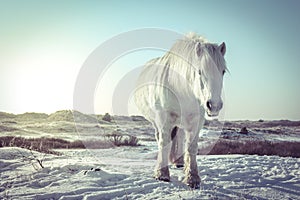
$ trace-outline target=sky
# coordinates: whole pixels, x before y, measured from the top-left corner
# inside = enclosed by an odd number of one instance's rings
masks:
[[[300,95],[299,91],[300,79],[300,42],[299,38],[300,32],[300,1],[294,0],[281,1],[277,0],[232,0],[224,1],[220,0],[168,1],[147,1],[143,0],[135,1],[84,1],[70,0],[54,1],[12,0],[8,1],[0,0],[0,111],[13,113],[36,112],[44,112],[49,113],[64,109],[72,109],[74,89],[77,78],[83,65],[91,53],[106,41],[118,35],[129,31],[146,28],[154,28],[170,30],[183,34],[193,31],[204,36],[210,41],[217,43],[225,42],[227,47],[225,58],[230,72],[225,75],[224,82],[224,116],[225,120],[247,119],[251,120],[264,119],[281,119],[300,120]],[[128,53],[113,61],[108,69],[99,79],[94,93],[95,99],[94,112],[99,113],[112,112],[113,92],[124,76],[142,65],[155,56],[162,56],[164,52],[157,50],[147,50],[142,50]]]

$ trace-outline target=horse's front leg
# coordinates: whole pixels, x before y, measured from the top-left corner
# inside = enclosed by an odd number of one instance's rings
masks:
[[[198,174],[198,169],[197,165],[196,156],[198,152],[198,140],[199,138],[198,133],[192,132],[186,132],[186,141],[185,160],[185,165],[184,163],[185,168],[184,169],[185,173],[185,177],[184,182],[192,188],[198,189],[200,186],[200,178]]]
[[[185,176],[184,182],[190,187],[195,189],[199,189],[201,180],[198,173],[198,168],[196,158],[196,156],[198,152],[198,148],[199,132],[201,127],[202,127],[200,123],[200,126],[198,122],[194,124],[190,124],[192,125],[186,130],[186,138],[185,157],[185,162],[184,166]],[[197,120],[199,123],[198,119]]]
[[[156,121],[156,125],[158,132],[159,137],[158,138],[158,151],[157,164],[155,168],[154,177],[159,180],[166,181],[170,181],[170,177],[168,165],[168,160],[171,147],[171,136],[172,124],[169,118],[166,114],[161,114],[157,117]]]

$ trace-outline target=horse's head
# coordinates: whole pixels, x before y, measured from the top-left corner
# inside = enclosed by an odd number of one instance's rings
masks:
[[[225,73],[226,69],[226,65],[224,57],[226,51],[226,47],[225,43],[218,45],[207,43],[203,44],[199,43],[196,47],[196,53],[200,67],[197,69],[199,74],[201,93],[201,100],[205,108],[207,115],[212,117],[214,116],[218,116],[219,112],[223,106],[223,102],[221,96],[223,85],[223,77]]]

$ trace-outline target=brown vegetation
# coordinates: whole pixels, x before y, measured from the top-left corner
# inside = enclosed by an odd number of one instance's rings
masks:
[[[55,138],[44,138],[46,137],[38,138],[26,138],[22,137],[6,136],[0,137],[0,147],[19,147],[44,153],[59,155],[60,154],[52,149],[83,149],[87,148],[94,149],[110,148],[116,146],[139,146],[138,139],[134,136],[117,134],[106,135],[106,141],[100,141],[102,140],[94,141],[82,141],[78,140],[70,142],[66,140]]]
[[[5,137],[0,137],[0,147],[19,147],[37,151],[44,153],[55,154],[59,154],[51,149],[57,149],[64,148],[68,149],[69,148],[84,148],[84,145],[79,141],[70,142],[62,139],[52,138],[43,138],[45,137],[39,138],[27,138],[19,137],[7,136],[3,136]]]
[[[112,120],[112,118],[110,114],[109,113],[105,113],[105,114],[102,118],[102,120],[109,122],[113,121]]]
[[[199,150],[198,154],[204,154],[206,151],[208,155],[212,155],[235,154],[258,155],[275,155],[285,157],[295,157],[300,158],[300,142],[284,141],[256,141],[252,140],[246,141],[231,140],[221,139],[216,142],[213,147],[207,147]],[[211,149],[210,151],[207,149]]]
[[[106,135],[107,140],[115,146],[139,146],[138,141],[139,141],[137,137],[130,135],[126,134],[122,134],[118,132],[113,132],[113,133]]]

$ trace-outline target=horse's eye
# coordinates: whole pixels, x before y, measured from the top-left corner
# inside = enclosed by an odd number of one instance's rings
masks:
[[[201,70],[200,71],[199,69],[198,74],[201,75]]]
[[[223,69],[222,75],[224,75],[226,71],[224,70]]]

